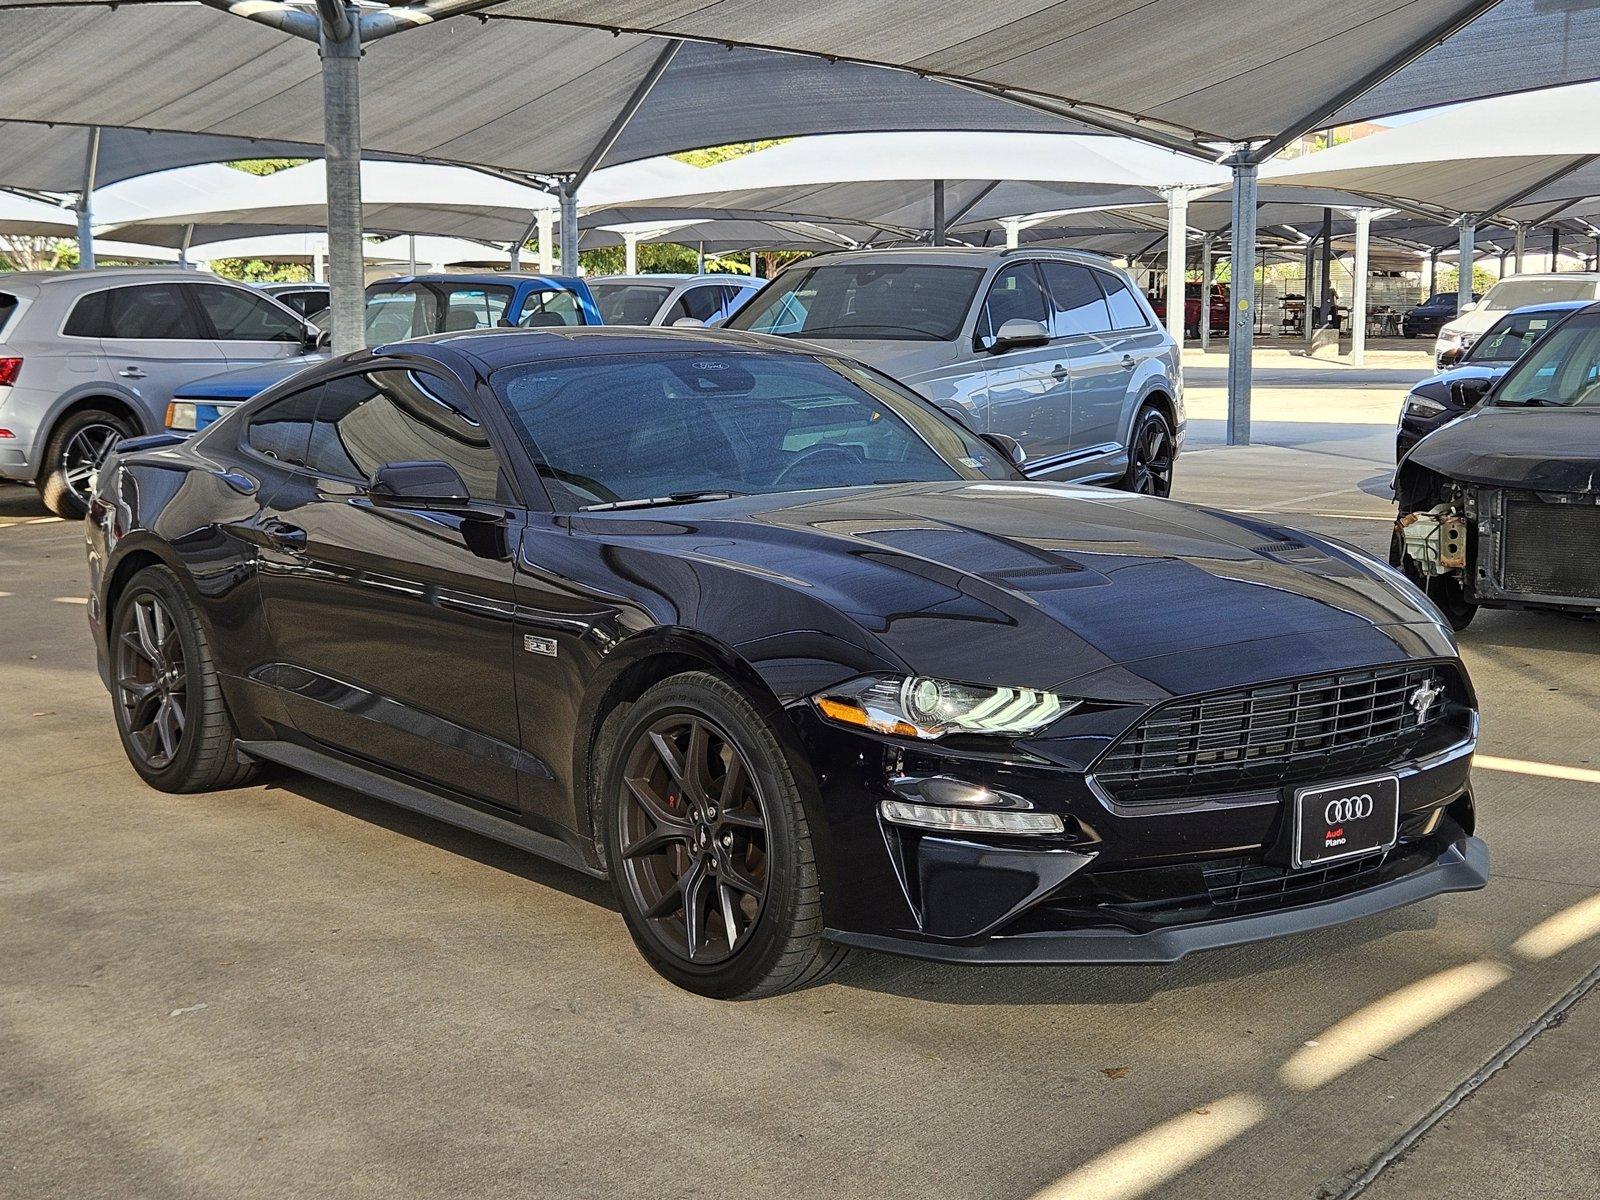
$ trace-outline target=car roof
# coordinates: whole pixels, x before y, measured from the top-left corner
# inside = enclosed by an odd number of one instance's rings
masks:
[[[1503,283],[1527,280],[1550,281],[1568,281],[1579,279],[1600,283],[1600,272],[1546,272],[1542,273],[1530,273],[1514,274],[1495,281],[1491,288]]]
[[[815,256],[796,263],[797,267],[844,263],[912,263],[941,266],[960,266],[984,268],[1011,260],[1055,259],[1117,270],[1107,257],[1090,252],[1055,248],[953,247],[918,246],[846,251]]]
[[[7,283],[28,284],[39,286],[78,286],[86,289],[116,283],[205,282],[244,287],[248,285],[207,272],[180,268],[146,267],[117,267],[85,270],[9,272],[0,277]]]
[[[1528,314],[1542,312],[1573,311],[1593,306],[1597,303],[1592,300],[1561,300],[1525,305],[1509,311],[1504,315],[1508,317],[1520,314]]]
[[[698,274],[676,273],[616,274],[592,277],[587,281],[591,286],[598,283],[653,284],[675,285],[693,282],[719,283],[752,286],[759,286],[764,282],[763,278],[729,273],[707,273]]]
[[[692,351],[697,347],[814,357],[827,351],[791,339],[739,331],[637,326],[556,326],[533,328],[499,328],[436,334],[375,347],[376,355],[419,353],[427,356],[430,349],[466,354],[490,372],[514,365],[547,360],[584,358],[605,355],[648,355],[674,351]]]
[[[460,273],[442,272],[395,276],[373,281],[368,287],[414,283],[448,283],[453,284],[515,286],[522,284],[540,284],[569,289],[580,281],[572,277],[508,272],[478,272]]]

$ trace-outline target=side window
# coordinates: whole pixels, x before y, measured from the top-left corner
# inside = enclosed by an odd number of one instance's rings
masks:
[[[1049,318],[1048,304],[1037,269],[1033,263],[1022,263],[1006,267],[997,274],[984,301],[977,328],[979,340],[992,338],[1007,320],[1024,319],[1047,325]]]
[[[438,332],[454,332],[497,327],[504,315],[512,293],[508,288],[481,288],[453,288],[447,292],[442,321]]]
[[[316,386],[280,399],[251,415],[243,433],[243,442],[253,451],[267,458],[292,466],[305,466],[310,436],[323,389]]]
[[[1117,330],[1143,328],[1150,324],[1149,318],[1131,292],[1125,279],[1105,272],[1095,272],[1105,292],[1113,329]]]
[[[517,324],[524,327],[576,326],[584,323],[575,294],[564,289],[551,289],[528,294]]]
[[[96,337],[139,340],[186,340],[206,337],[190,309],[180,286],[172,284],[149,284],[108,289],[79,299],[63,330],[69,336]]]
[[[719,285],[703,285],[688,288],[674,304],[666,323],[670,325],[682,317],[689,317],[704,322],[709,322],[725,314],[727,304],[726,289]]]
[[[384,370],[330,380],[325,384],[311,435],[306,465],[316,473],[371,484],[378,468],[392,462],[435,460],[447,462],[459,472],[472,498],[488,501],[508,501],[497,457],[481,424],[460,403],[443,398],[450,394],[442,381],[412,371]]]
[[[1050,333],[1054,337],[1109,332],[1112,325],[1107,303],[1093,272],[1088,268],[1074,263],[1046,261],[1040,265],[1051,297]]]
[[[304,327],[290,314],[269,300],[241,289],[210,285],[188,285],[193,288],[202,310],[216,338],[226,341],[266,341],[298,343],[304,339]]]

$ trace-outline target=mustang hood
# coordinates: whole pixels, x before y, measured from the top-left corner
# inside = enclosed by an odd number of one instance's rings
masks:
[[[768,577],[780,575],[861,625],[912,671],[968,681],[1055,687],[1091,678],[1104,695],[1160,697],[1170,685],[1192,688],[1197,655],[1217,659],[1217,674],[1235,683],[1454,651],[1420,595],[1387,570],[1311,535],[1168,501],[1049,483],[910,484],[800,498],[752,497],[721,503],[687,529],[698,545],[690,553]]]
[[[1566,492],[1600,492],[1600,409],[1517,408],[1485,406],[1431,434],[1418,443],[1405,462],[1466,483],[1539,491]]]

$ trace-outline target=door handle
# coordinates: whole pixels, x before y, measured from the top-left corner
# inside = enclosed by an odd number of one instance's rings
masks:
[[[146,372],[136,366],[129,366],[120,370],[118,373],[121,377],[132,379],[142,379],[146,377]]]
[[[1058,381],[1066,379],[1070,373],[1067,367],[1061,363],[1056,363],[1051,372],[1052,377]]]
[[[304,529],[275,518],[269,518],[261,524],[260,528],[267,541],[280,550],[297,553],[303,551],[307,544],[307,535]]]

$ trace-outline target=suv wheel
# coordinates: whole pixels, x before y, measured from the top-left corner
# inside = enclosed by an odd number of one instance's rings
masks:
[[[603,765],[601,811],[607,865],[631,935],[643,955],[660,974],[684,989],[724,999],[754,998],[810,985],[842,965],[848,950],[823,942],[820,888],[808,824],[789,760],[765,718],[738,689],[717,675],[697,671],[672,677],[650,688],[628,712]]]
[[[136,573],[119,598],[109,632],[114,716],[123,747],[134,769],[149,785],[166,792],[198,792],[239,786],[251,775],[254,766],[237,756],[233,724],[226,710],[206,634],[177,577],[165,566],[153,566]]]
[[[1175,456],[1175,439],[1170,425],[1163,413],[1152,405],[1140,409],[1135,419],[1129,445],[1127,470],[1121,482],[1122,488],[1135,493],[1161,497],[1170,496]]]
[[[96,466],[116,442],[133,435],[133,430],[123,417],[103,410],[85,409],[71,414],[59,422],[49,440],[38,484],[44,504],[54,513],[65,518],[82,518],[88,509],[90,479]]]

